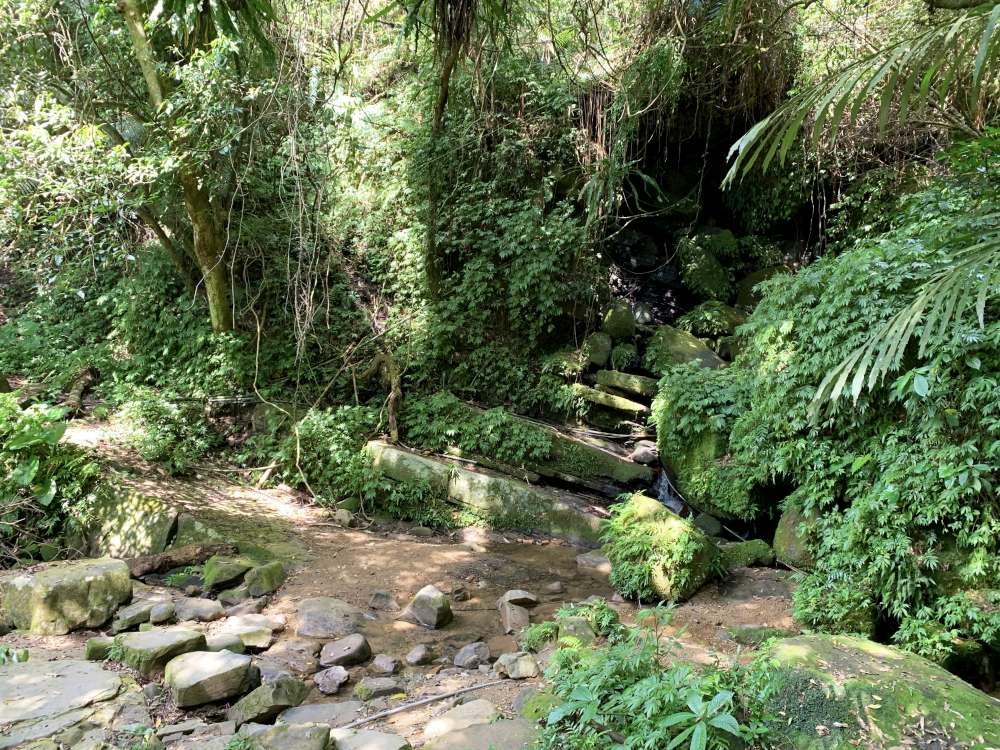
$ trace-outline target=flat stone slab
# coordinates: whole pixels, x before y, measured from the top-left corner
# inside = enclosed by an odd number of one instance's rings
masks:
[[[274,638],[274,633],[284,630],[285,622],[283,618],[274,617],[258,614],[247,614],[231,617],[224,621],[216,632],[217,635],[232,634],[239,636],[245,646],[253,648],[266,648],[270,646]]]
[[[400,682],[394,678],[386,677],[364,677],[356,686],[354,690],[354,696],[365,700],[370,700],[374,698],[394,695],[406,692]]]
[[[277,723],[294,724],[323,724],[332,728],[341,727],[351,723],[360,717],[364,704],[359,701],[342,701],[344,702],[307,704],[285,710],[277,718]]]
[[[116,641],[120,646],[122,654],[121,661],[140,672],[144,676],[149,677],[163,670],[169,661],[182,654],[206,648],[206,640],[204,635],[196,631],[177,628],[128,633],[117,636]]]
[[[170,690],[177,707],[189,707],[228,699],[249,692],[259,683],[259,671],[252,666],[251,657],[226,651],[216,652],[190,652],[177,657],[168,663],[165,670],[164,683]]]
[[[312,638],[336,638],[358,633],[364,622],[364,613],[359,609],[342,600],[330,597],[316,597],[302,600],[299,605],[297,635]]]
[[[426,726],[424,732],[424,737],[429,740],[438,737],[479,724],[488,724],[498,719],[500,715],[495,705],[486,699],[477,699],[457,706],[447,711],[442,715],[431,720]]]
[[[532,723],[524,719],[514,719],[512,720],[502,720],[489,724],[478,724],[446,734],[423,746],[423,750],[499,750],[530,750],[537,736],[537,729]]]
[[[183,621],[210,622],[223,618],[225,614],[222,604],[216,600],[193,597],[178,598],[174,603],[176,620]]]
[[[57,715],[116,697],[121,689],[122,681],[118,673],[104,670],[99,663],[80,660],[42,662],[30,661],[0,666],[0,726]]]
[[[336,729],[331,732],[334,750],[410,750],[410,744],[403,738],[397,735],[368,730],[354,730]]]
[[[250,732],[244,733],[242,729],[238,736],[246,736],[252,738],[249,747],[253,750],[330,750],[330,731],[328,727],[316,725],[294,725],[282,724],[257,730],[257,726]]]
[[[125,559],[163,552],[177,524],[178,511],[160,500],[134,492],[120,489],[101,492],[94,506],[89,512],[87,527],[87,544],[89,554]]]

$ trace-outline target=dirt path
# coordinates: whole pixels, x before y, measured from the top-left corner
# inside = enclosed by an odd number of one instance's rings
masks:
[[[614,602],[614,593],[606,581],[577,567],[576,556],[582,551],[557,540],[541,540],[471,528],[438,535],[401,523],[376,524],[362,530],[338,527],[324,510],[309,505],[306,497],[288,488],[256,489],[240,483],[241,474],[220,466],[205,467],[191,477],[173,478],[124,449],[106,424],[77,421],[68,429],[66,440],[99,453],[111,467],[120,482],[176,505],[237,543],[263,546],[292,567],[293,572],[265,610],[265,614],[284,614],[289,622],[283,637],[293,637],[298,602],[312,596],[335,596],[365,610],[369,619],[364,631],[375,653],[386,653],[400,660],[417,644],[429,645],[442,662],[407,670],[408,700],[495,680],[490,673],[452,669],[450,661],[459,647],[478,640],[490,642],[494,654],[516,649],[513,638],[503,635],[494,602],[508,589],[523,588],[540,594],[545,584],[560,580],[564,593],[546,596],[532,614],[532,623],[549,619],[560,606],[596,595]],[[726,634],[727,627],[746,624],[791,627],[789,584],[781,570],[742,569],[726,580],[707,587],[693,599],[677,608],[674,629],[684,646],[684,656],[702,662],[736,652],[736,645]],[[373,593],[387,590],[400,605],[428,583],[447,593],[461,592],[454,602],[455,622],[433,632],[397,619],[398,612],[375,611],[367,607]],[[383,729],[403,735],[419,747],[423,725],[453,704],[445,701],[398,715],[382,724]],[[486,688],[470,697],[488,699],[509,715],[519,692],[539,681],[527,681]],[[620,600],[613,604],[627,621],[637,608]],[[369,703],[371,713],[399,703],[388,698]],[[324,697],[315,689],[308,702],[343,700],[342,696]],[[365,669],[355,668],[352,680],[360,679]],[[47,653],[48,643],[33,644]],[[85,634],[73,640],[80,648]]]

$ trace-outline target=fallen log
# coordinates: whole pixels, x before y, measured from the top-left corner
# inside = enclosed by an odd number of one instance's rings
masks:
[[[220,542],[214,543],[194,544],[167,550],[162,553],[140,556],[126,561],[132,577],[137,578],[153,573],[158,573],[177,568],[200,564],[215,555],[233,555],[237,553],[236,545]]]
[[[72,383],[63,401],[62,406],[66,408],[69,415],[74,416],[78,414],[82,408],[82,398],[85,390],[95,383],[97,379],[97,372],[90,366],[84,368]]]

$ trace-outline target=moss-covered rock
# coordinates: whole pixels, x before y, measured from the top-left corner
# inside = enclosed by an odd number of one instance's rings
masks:
[[[697,306],[678,320],[678,327],[699,337],[710,339],[716,339],[733,334],[737,327],[745,322],[746,318],[745,314],[738,309],[717,301],[707,301]]]
[[[783,266],[774,266],[753,271],[735,284],[735,303],[737,307],[751,312],[760,301],[762,296],[756,289],[758,284],[780,274],[788,273],[788,269]]]
[[[725,362],[701,340],[687,332],[668,325],[659,327],[648,342],[644,359],[644,367],[653,373],[662,374],[672,365],[695,362],[704,367],[717,368],[724,366]]]
[[[94,505],[88,509],[86,518],[82,524],[87,531],[84,543],[88,554],[97,557],[112,557],[124,559],[163,552],[176,528],[178,517],[177,509],[155,498],[121,488],[105,488],[99,495]]]
[[[598,331],[588,336],[584,343],[583,352],[589,364],[599,367],[605,366],[609,362],[613,344],[611,337],[606,333],[602,331]]]
[[[727,632],[737,644],[748,647],[755,648],[760,646],[769,640],[777,638],[785,638],[796,635],[796,631],[791,631],[784,628],[753,625],[738,625],[727,628]]]
[[[766,699],[766,707],[773,716],[770,739],[779,747],[800,750],[829,750],[847,747],[893,748],[897,747],[986,748],[1000,746],[1000,702],[923,658],[858,637],[811,635],[778,640],[766,653],[762,665],[773,687]]]
[[[277,560],[269,563],[252,568],[245,574],[244,583],[250,596],[254,598],[275,592],[286,580],[287,573],[284,565]]]
[[[634,337],[636,326],[635,317],[629,303],[623,300],[615,300],[604,316],[602,330],[606,333],[615,341],[626,341]]]
[[[730,570],[741,567],[764,566],[771,566],[775,561],[775,554],[770,545],[759,538],[742,542],[721,544],[720,549],[725,566]]]
[[[814,518],[794,508],[789,508],[782,513],[774,537],[773,547],[776,558],[781,562],[792,567],[810,571],[815,565],[815,558],[808,546],[810,528],[815,522]]]
[[[656,395],[658,383],[655,379],[643,376],[626,373],[614,370],[602,370],[597,373],[597,384],[603,386],[638,396],[650,398]]]
[[[714,235],[705,234],[683,239],[678,243],[677,252],[681,270],[681,277],[685,286],[697,295],[711,299],[725,301],[732,295],[732,285],[729,272],[719,259],[727,253],[730,237],[734,249],[736,240],[729,231]]]
[[[605,551],[612,565],[610,581],[624,596],[650,601],[683,601],[691,597],[709,580],[722,572],[719,550],[713,542],[691,522],[671,512],[656,500],[639,494],[633,494],[627,503],[614,507],[613,516],[604,531]]]
[[[212,589],[219,589],[228,587],[240,581],[246,572],[253,567],[253,562],[245,559],[237,558],[229,558],[215,555],[205,562],[202,575],[205,587]]]

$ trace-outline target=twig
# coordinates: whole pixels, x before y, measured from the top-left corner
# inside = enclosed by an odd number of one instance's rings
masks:
[[[459,689],[454,691],[426,698],[407,704],[393,708],[353,722],[344,726],[343,729],[350,729],[356,727],[427,704],[469,692],[501,684],[506,680],[496,680],[496,681]]]

